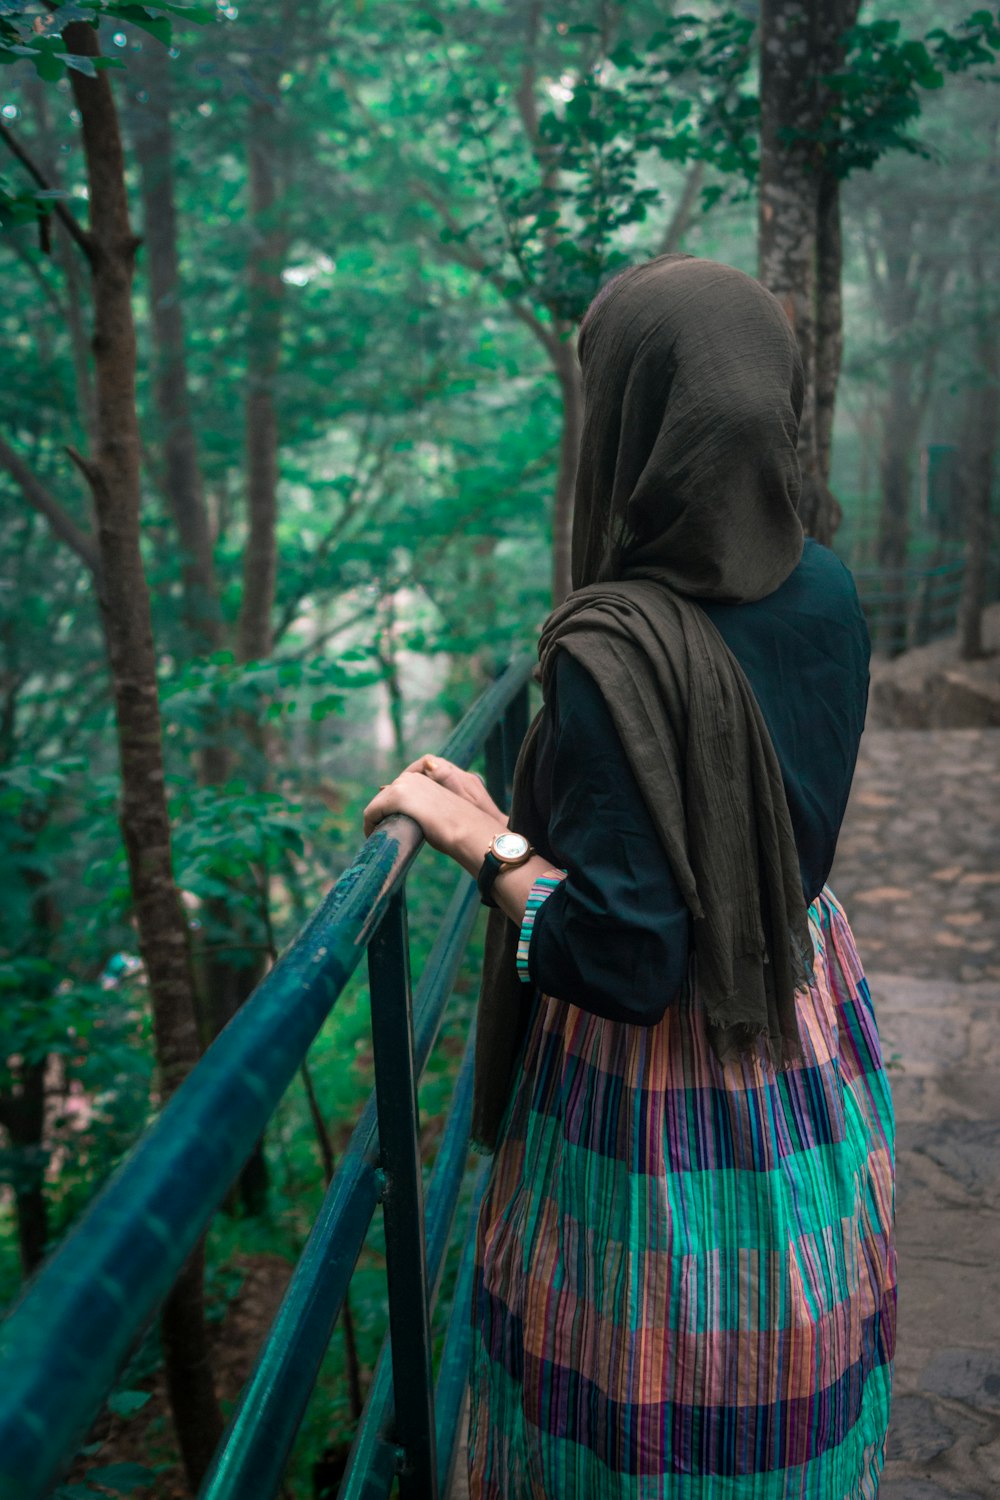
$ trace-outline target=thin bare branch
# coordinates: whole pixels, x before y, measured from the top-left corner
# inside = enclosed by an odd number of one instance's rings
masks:
[[[377,611],[381,595],[363,608],[313,637],[302,647],[274,659],[281,661],[298,661],[308,657],[321,647],[327,644],[333,639],[367,618],[372,617]]]
[[[41,289],[46,300],[60,318],[65,319],[68,315],[68,307],[50,284],[36,259],[32,257],[19,241],[19,237],[15,232],[6,237],[6,242],[15,256],[22,264]]]
[[[297,618],[303,598],[310,590],[332,548],[344,535],[351,521],[357,516],[367,492],[367,485],[388,451],[392,440],[392,434],[387,435],[382,442],[373,447],[369,447],[369,437],[376,413],[373,407],[369,412],[341,511],[311,553],[308,574],[292,598],[287,601],[273,632],[273,645],[277,645]]]
[[[861,239],[873,297],[880,313],[885,317],[886,305],[886,293],[885,280],[878,261],[878,248],[870,223],[863,223]]]
[[[598,60],[609,55],[613,47],[625,13],[625,0],[604,0],[601,6],[600,27],[598,33],[583,33],[581,52],[581,71],[585,74],[592,71]]]
[[[428,243],[443,256],[478,272],[498,290],[512,312],[532,333],[543,346],[553,362],[557,361],[560,341],[525,303],[511,299],[505,290],[504,279],[498,271],[492,270],[483,254],[467,242],[453,239],[446,243],[428,233]],[[464,228],[454,216],[439,193],[414,172],[413,165],[406,162],[400,153],[402,165],[411,173],[406,184],[412,192],[436,210],[451,234],[464,234]],[[337,69],[338,80],[372,132],[399,149],[397,144],[361,98],[354,81],[344,71]]]
[[[52,531],[78,555],[96,579],[101,575],[97,545],[93,538],[86,535],[15,450],[0,437],[0,464],[16,482],[28,504],[47,520]]]
[[[560,340],[523,301],[511,299],[505,290],[505,280],[499,272],[491,269],[488,262],[481,252],[466,241],[452,241],[444,242],[429,236],[429,243],[448,258],[478,272],[500,292],[514,316],[524,323],[543,346],[553,361],[558,359]],[[462,227],[433,188],[414,176],[408,184],[412,190],[436,209],[451,233],[464,233]]]
[[[548,174],[554,168],[553,150],[543,142],[539,130],[537,104],[535,91],[537,70],[536,53],[544,0],[531,0],[526,12],[527,34],[521,72],[515,98],[525,132],[536,159],[544,174]]]
[[[688,171],[680,198],[668,223],[665,228],[657,253],[662,255],[678,251],[684,235],[692,219],[695,205],[704,179],[705,163],[700,158],[692,164]]]
[[[101,472],[98,466],[84,456],[72,445],[64,445],[68,455],[77,467],[92,489],[101,483]]]
[[[52,187],[45,175],[6,125],[0,120],[0,138],[12,153],[43,190],[52,192]],[[64,225],[71,236],[79,245],[90,260],[96,251],[93,237],[78,221],[61,199],[51,199],[53,211]]]

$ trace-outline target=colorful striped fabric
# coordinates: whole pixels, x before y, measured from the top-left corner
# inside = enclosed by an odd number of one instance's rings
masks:
[[[720,1065],[709,1047],[696,993],[689,994],[653,1028],[610,1022],[554,997],[539,996],[478,1222],[469,1429],[469,1479],[471,1500],[869,1500],[877,1495],[888,1421],[895,1335],[894,1118],[872,1003],[845,914],[828,889],[809,910],[817,963],[813,985],[799,999],[805,1058],[793,1071],[776,1075],[761,1058]]]
[[[536,913],[547,898],[566,877],[567,871],[542,873],[533,883],[527,897],[525,913],[520,929],[515,961],[519,977],[525,983],[530,983],[530,975],[528,965],[528,951]]]

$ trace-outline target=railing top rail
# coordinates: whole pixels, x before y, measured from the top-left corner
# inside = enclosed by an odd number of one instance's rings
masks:
[[[349,979],[422,842],[421,830],[410,818],[389,818],[366,842],[303,929],[122,1162],[71,1232],[28,1284],[0,1328],[0,1492],[6,1500],[32,1500],[44,1494],[93,1421],[135,1339],[160,1304],[256,1142],[328,1014]],[[482,695],[447,740],[441,754],[463,766],[471,762],[531,674],[534,656],[518,657]]]

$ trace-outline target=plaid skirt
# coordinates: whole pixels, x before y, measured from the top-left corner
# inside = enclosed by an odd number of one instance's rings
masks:
[[[809,912],[816,958],[813,984],[798,997],[804,1060],[777,1075],[761,1056],[720,1065],[710,1047],[696,993],[689,994],[654,1027],[609,1022],[565,1001],[542,995],[534,1012],[481,1208],[477,1231],[468,1451],[471,1500],[866,1500],[877,1495],[888,1421],[895,1332],[894,1117],[872,1003],[847,918],[826,889]]]

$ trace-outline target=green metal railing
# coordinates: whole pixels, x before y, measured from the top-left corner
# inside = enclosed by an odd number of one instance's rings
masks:
[[[323,1023],[367,950],[376,1087],[343,1155],[286,1294],[200,1492],[201,1500],[269,1500],[276,1495],[376,1205],[383,1205],[389,1302],[389,1328],[339,1494],[342,1500],[386,1496],[397,1474],[403,1500],[437,1500],[450,1483],[470,1353],[474,1228],[488,1162],[478,1161],[458,1280],[435,1385],[432,1381],[430,1320],[468,1159],[474,1037],[470,1037],[424,1202],[419,1147],[417,1088],[480,907],[474,883],[463,871],[412,998],[404,891],[406,875],[423,842],[418,825],[399,815],[379,826],[301,932],[121,1164],[73,1230],[32,1279],[0,1328],[0,1495],[3,1500],[42,1500],[65,1472],[131,1352],[250,1154]],[[441,753],[463,767],[485,750],[487,785],[501,805],[509,798],[514,762],[526,728],[532,657],[519,659],[485,692],[446,743]]]

